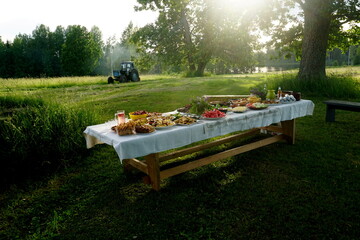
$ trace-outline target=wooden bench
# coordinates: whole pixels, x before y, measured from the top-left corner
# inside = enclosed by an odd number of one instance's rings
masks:
[[[360,112],[360,102],[341,101],[339,100],[329,100],[323,102],[327,105],[326,114],[326,121],[329,122],[334,122],[335,120],[335,109],[346,110],[351,111]]]

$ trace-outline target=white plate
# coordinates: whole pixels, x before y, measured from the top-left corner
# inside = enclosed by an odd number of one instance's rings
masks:
[[[266,107],[257,108],[253,107],[248,107],[249,109],[254,110],[263,110],[268,108],[268,106]]]
[[[196,120],[196,122],[189,124],[181,124],[177,123],[176,125],[181,126],[189,126],[194,124],[198,122]]]
[[[243,113],[247,111],[248,110],[243,110],[245,111],[233,111],[233,113]]]
[[[177,123],[175,122],[176,125],[181,126],[187,126],[192,125],[198,122],[198,120],[197,119],[193,119],[196,121],[190,124],[185,124]],[[175,121],[176,121],[176,120],[175,119]]]
[[[204,117],[201,119],[206,120],[217,120],[225,118],[226,117],[212,118],[208,118]]]
[[[176,125],[174,123],[173,125],[161,127],[155,127],[156,130],[163,130],[171,128]]]

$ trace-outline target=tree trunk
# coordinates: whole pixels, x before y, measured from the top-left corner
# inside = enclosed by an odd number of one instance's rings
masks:
[[[198,63],[196,72],[195,73],[196,76],[203,76],[204,74],[205,68],[208,61],[202,61]]]
[[[302,56],[298,75],[299,79],[304,80],[317,79],[326,77],[325,66],[326,68],[326,54],[328,42],[330,24],[331,20],[331,0],[306,0],[302,7],[304,11],[304,37],[302,45]]]
[[[184,40],[186,48],[187,54],[186,52],[187,59],[189,66],[189,71],[191,72],[195,72],[196,68],[193,56],[193,45],[191,37],[191,33],[189,24],[186,18],[185,10],[182,10],[181,15],[181,20],[184,31]]]

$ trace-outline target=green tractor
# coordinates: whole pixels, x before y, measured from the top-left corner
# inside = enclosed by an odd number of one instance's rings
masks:
[[[113,70],[113,74],[108,79],[108,83],[111,84],[115,82],[113,81],[117,81],[120,83],[128,82],[130,81],[135,82],[140,81],[140,79],[138,71],[135,67],[134,63],[130,61],[125,61],[127,62],[123,62],[119,65],[121,65],[120,70]]]

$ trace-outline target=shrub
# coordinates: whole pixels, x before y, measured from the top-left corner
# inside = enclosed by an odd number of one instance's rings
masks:
[[[27,179],[45,175],[61,167],[68,166],[72,164],[82,153],[85,148],[84,138],[82,133],[85,127],[94,123],[94,115],[84,111],[77,111],[54,104],[45,103],[41,100],[32,99],[14,98],[0,98],[0,106],[2,110],[7,109],[8,115],[0,121],[0,183],[6,185]]]
[[[273,75],[272,77],[268,78],[266,83],[269,89],[277,90],[279,86],[284,90],[290,90],[294,91],[301,92],[303,96],[318,96],[336,98],[360,98],[360,85],[359,81],[348,75],[331,74],[324,79],[312,80],[305,81],[299,80],[295,74],[284,74],[282,75]],[[264,83],[259,83],[255,88],[262,89]]]

